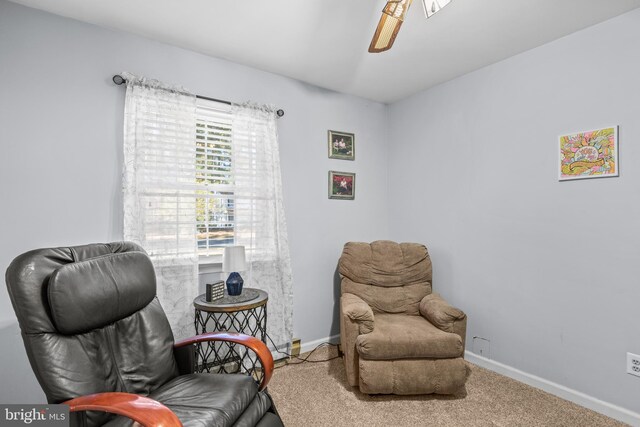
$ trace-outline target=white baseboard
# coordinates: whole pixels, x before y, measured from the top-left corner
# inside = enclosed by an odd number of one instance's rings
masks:
[[[340,334],[336,334],[331,336],[307,342],[301,342],[301,353],[305,353],[311,351],[319,345],[323,343],[328,342],[332,344],[339,344]]]
[[[640,414],[601,400],[583,393],[519,370],[510,366],[477,355],[469,351],[465,351],[465,359],[470,362],[484,368],[506,376],[554,395],[630,425],[640,427]]]

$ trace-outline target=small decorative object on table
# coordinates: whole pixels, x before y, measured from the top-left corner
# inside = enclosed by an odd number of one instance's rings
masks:
[[[205,298],[206,302],[211,302],[223,298],[224,294],[225,282],[221,280],[211,284],[206,284],[206,291]]]
[[[244,246],[230,246],[224,248],[223,271],[230,273],[230,274],[226,282],[228,295],[232,296],[241,295],[244,281],[238,272],[246,270],[245,254],[245,250]]]

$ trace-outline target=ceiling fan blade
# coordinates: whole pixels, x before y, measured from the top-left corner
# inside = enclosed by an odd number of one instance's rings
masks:
[[[394,42],[400,28],[404,20],[405,15],[413,0],[390,0],[386,4],[370,45],[368,51],[372,53],[376,53],[385,51],[391,48]]]
[[[402,23],[399,19],[395,18],[383,13],[381,17],[368,50],[370,53],[377,53],[385,51],[391,48]]]

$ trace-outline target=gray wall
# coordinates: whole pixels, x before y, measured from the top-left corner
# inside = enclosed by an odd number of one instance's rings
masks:
[[[399,240],[420,241],[429,245],[434,265],[434,288],[468,313],[468,349],[479,354],[481,347],[474,336],[490,339],[490,346],[484,346],[483,354],[499,362],[640,413],[640,379],[625,373],[626,352],[640,353],[640,245],[640,166],[640,48],[640,9],[433,88],[390,106],[389,212],[391,237]],[[558,134],[619,124],[620,178],[557,182]]]
[[[370,240],[387,237],[386,186],[386,106],[325,90],[296,81],[127,34],[115,32],[30,9],[0,0],[0,204],[0,269],[3,273],[14,256],[32,248],[122,240],[121,164],[124,89],[111,83],[111,75],[125,70],[185,86],[197,93],[224,99],[275,104],[287,112],[279,122],[284,193],[294,277],[294,334],[305,342],[320,339],[339,333],[335,303],[334,274],[343,243],[349,240]],[[43,396],[29,368],[6,289],[0,285],[0,403],[42,402]],[[355,132],[358,156],[354,162],[327,159],[327,129]],[[327,175],[330,169],[357,173],[356,201],[328,200]]]

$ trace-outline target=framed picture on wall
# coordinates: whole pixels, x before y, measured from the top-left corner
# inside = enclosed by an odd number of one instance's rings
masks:
[[[619,176],[618,153],[618,131],[617,126],[613,126],[594,130],[584,131],[559,136],[560,159],[559,164],[559,181],[614,176]]]
[[[349,160],[355,160],[355,137],[353,133],[341,132],[330,130],[328,132],[328,138],[329,158]]]
[[[338,199],[353,200],[355,195],[355,180],[356,176],[355,173],[329,171],[329,199]]]

